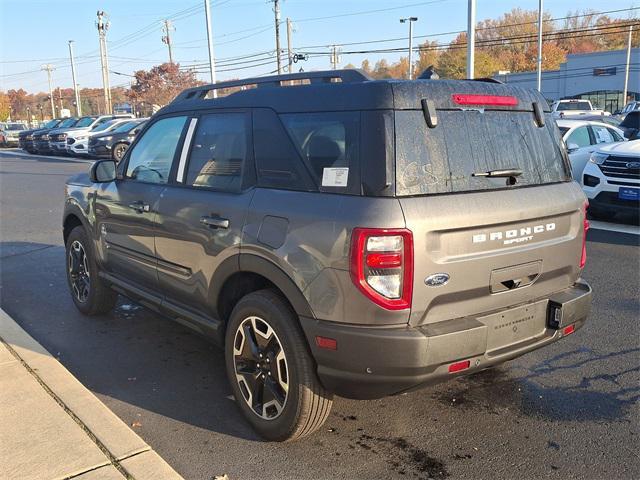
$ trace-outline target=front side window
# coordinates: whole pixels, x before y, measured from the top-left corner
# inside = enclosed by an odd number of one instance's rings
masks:
[[[132,149],[129,158],[126,171],[126,178],[144,182],[160,184],[167,183],[173,160],[187,117],[182,116],[159,119],[149,128]]]
[[[336,189],[342,191],[355,185],[359,168],[359,148],[360,112],[325,112],[321,113],[297,114],[282,114],[281,119],[299,153],[321,189]]]
[[[210,188],[221,191],[232,192],[237,192],[241,190],[243,169],[246,163],[248,148],[247,116],[242,113],[221,113],[206,115],[200,118],[192,143],[185,184],[192,186]]]
[[[575,129],[570,135],[566,143],[569,149],[582,148],[591,145],[591,140],[589,135],[588,128],[584,126]]]
[[[84,117],[80,119],[75,123],[74,127],[87,127],[91,125],[95,119],[94,117]]]

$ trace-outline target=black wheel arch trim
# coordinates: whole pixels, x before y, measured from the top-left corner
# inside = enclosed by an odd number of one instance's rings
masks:
[[[93,236],[91,227],[85,213],[78,204],[68,199],[65,205],[63,216],[63,220],[62,224],[63,230],[63,236],[64,234],[65,226],[71,216],[76,217],[80,222],[87,232],[91,241],[93,241]],[[64,239],[66,241],[66,235]]]
[[[307,300],[304,296],[302,292],[291,278],[281,268],[265,258],[256,255],[244,253],[239,253],[228,258],[221,263],[216,270],[212,282],[212,289],[210,293],[213,305],[217,305],[221,293],[226,281],[234,274],[243,272],[252,273],[262,276],[272,283],[280,290],[297,314],[309,317],[316,318]],[[219,312],[215,312],[217,317]]]

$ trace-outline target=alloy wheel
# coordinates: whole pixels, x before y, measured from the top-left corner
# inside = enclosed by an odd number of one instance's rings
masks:
[[[117,161],[120,161],[124,155],[126,149],[124,145],[118,145],[114,151],[114,156]]]
[[[86,302],[90,292],[90,280],[87,255],[83,246],[78,240],[74,240],[70,246],[68,256],[68,267],[70,282],[75,298],[82,303]]]
[[[234,338],[233,358],[236,378],[240,391],[245,402],[256,415],[265,420],[272,420],[278,417],[284,409],[287,400],[289,387],[289,373],[285,353],[281,343],[276,333],[266,321],[256,316],[250,316],[243,320],[236,330]]]

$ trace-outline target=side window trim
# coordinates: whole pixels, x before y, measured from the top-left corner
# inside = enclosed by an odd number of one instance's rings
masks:
[[[184,183],[185,170],[187,161],[189,155],[194,133],[198,122],[198,117],[194,117],[190,119],[190,120],[186,135],[183,143],[179,161],[178,166],[176,177],[176,182],[180,183]]]

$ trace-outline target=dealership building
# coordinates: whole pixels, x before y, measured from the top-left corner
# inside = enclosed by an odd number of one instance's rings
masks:
[[[542,70],[542,94],[550,101],[568,98],[574,98],[590,100],[595,108],[603,109],[610,112],[622,109],[627,102],[623,100],[623,93],[627,50],[617,50],[582,54],[570,54],[558,70]],[[628,96],[627,101],[640,100],[640,48],[632,48],[631,53],[628,86]],[[527,88],[537,88],[537,75],[535,71],[521,73],[499,72],[494,78],[508,84],[512,84]]]

